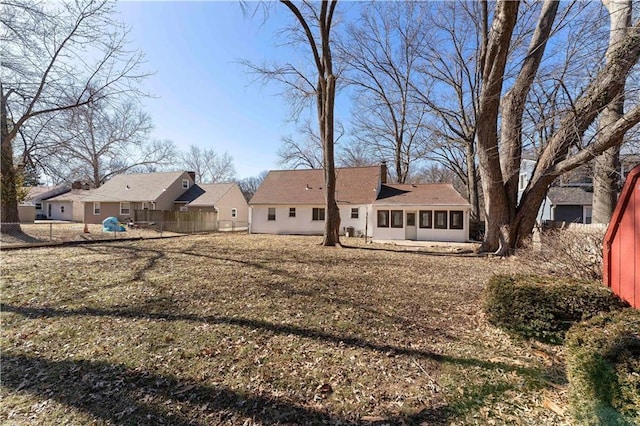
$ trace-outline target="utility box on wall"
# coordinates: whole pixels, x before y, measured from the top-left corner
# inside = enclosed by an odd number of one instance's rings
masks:
[[[604,264],[603,276],[605,285],[611,288],[613,292],[636,308],[640,308],[640,165],[637,165],[627,176],[624,186],[605,235],[603,256]]]

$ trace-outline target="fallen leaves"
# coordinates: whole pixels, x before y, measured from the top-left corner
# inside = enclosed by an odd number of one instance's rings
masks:
[[[205,235],[173,239],[14,251],[3,268],[1,349],[23,360],[36,359],[52,364],[69,362],[69,374],[57,381],[46,375],[16,376],[15,383],[4,388],[0,419],[12,413],[26,413],[35,404],[39,420],[23,423],[104,423],[136,419],[143,423],[179,423],[182,418],[203,424],[303,424],[309,415],[319,423],[380,422],[411,424],[414,414],[432,407],[445,407],[450,411],[434,410],[427,417],[435,422],[450,416],[459,423],[530,417],[530,424],[552,423],[564,416],[558,389],[526,374],[546,367],[546,358],[531,348],[512,342],[487,324],[477,311],[483,283],[494,271],[507,272],[518,265],[485,258],[433,256],[386,247],[384,251],[362,248],[327,250],[317,244],[316,238],[243,235]],[[83,388],[100,413],[82,410]],[[541,385],[552,390],[547,400],[538,399]],[[43,404],[53,394],[65,402]],[[44,380],[48,386],[26,394]],[[86,370],[86,363],[100,367]]]

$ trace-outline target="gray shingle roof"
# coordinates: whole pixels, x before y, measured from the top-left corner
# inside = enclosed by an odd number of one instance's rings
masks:
[[[84,201],[114,201],[149,202],[157,200],[164,190],[182,176],[186,172],[178,172],[149,173],[129,174],[121,174],[115,176],[93,192]]]
[[[176,199],[176,203],[187,203],[191,206],[197,207],[198,206],[215,206],[225,194],[233,187],[234,183],[220,183],[216,184],[198,184],[194,185],[186,192]]]
[[[547,196],[553,205],[592,205],[593,199],[593,192],[589,192],[583,187],[550,187]]]
[[[83,201],[90,195],[91,195],[94,190],[73,189],[66,193],[52,197],[47,199],[47,201]]]

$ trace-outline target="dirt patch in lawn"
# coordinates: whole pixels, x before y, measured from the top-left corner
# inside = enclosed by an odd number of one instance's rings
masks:
[[[486,323],[480,311],[480,294],[489,276],[522,269],[515,261],[476,257],[438,256],[390,248],[371,250],[366,247],[321,248],[321,237],[214,235],[14,251],[2,255],[2,401],[0,419],[13,424],[439,424],[566,424],[562,355],[557,348],[512,341]]]

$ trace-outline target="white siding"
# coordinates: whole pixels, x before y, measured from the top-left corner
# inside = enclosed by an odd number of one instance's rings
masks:
[[[251,233],[258,233],[281,234],[303,234],[318,235],[323,233],[324,229],[324,221],[317,220],[317,221],[312,220],[312,208],[324,208],[325,206],[306,205],[304,206],[261,206],[250,206],[250,215]],[[366,210],[366,206],[362,205],[355,206],[350,205],[348,206],[339,206],[341,219],[341,234],[348,227],[354,227],[357,236],[360,231],[363,235],[365,230]],[[276,220],[272,221],[267,220],[268,214],[268,208],[276,208]],[[351,208],[359,207],[359,215],[358,219],[351,219]],[[289,217],[290,208],[295,208],[296,212],[295,217]]]
[[[467,242],[469,233],[469,207],[453,206],[385,206],[375,205],[371,216],[373,220],[373,238],[376,240],[406,240],[406,212],[416,212],[417,241],[423,241],[462,242]],[[449,211],[463,211],[463,229],[435,229],[432,222],[432,228],[420,228],[419,210],[443,211],[447,211],[447,222],[449,222]],[[377,215],[378,210],[403,210],[403,224],[402,228],[383,227],[377,227]]]
[[[73,203],[70,201],[52,201],[50,202],[43,202],[43,208],[45,205],[51,205],[51,215],[47,218],[53,220],[58,220],[73,221]],[[45,207],[45,211],[49,212],[48,211],[48,207]]]

